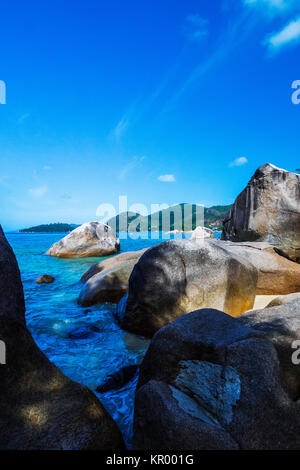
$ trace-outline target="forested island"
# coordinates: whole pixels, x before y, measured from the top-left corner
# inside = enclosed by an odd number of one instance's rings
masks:
[[[19,230],[19,232],[24,233],[63,233],[70,232],[79,226],[74,224],[58,223],[51,223],[49,224],[45,224]]]

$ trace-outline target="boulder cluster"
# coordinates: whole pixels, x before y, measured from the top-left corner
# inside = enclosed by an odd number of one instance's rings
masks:
[[[236,200],[225,220],[221,239],[215,240],[211,231],[198,228],[189,239],[168,241],[142,251],[123,253],[98,262],[83,275],[79,303],[84,306],[107,302],[117,303],[116,313],[122,329],[152,339],[140,369],[135,398],[133,450],[147,450],[300,449],[300,401],[300,176],[266,163],[259,168]],[[117,425],[91,391],[65,377],[40,351],[26,327],[23,291],[16,259],[1,229],[0,234],[0,340],[6,344],[9,367],[0,366],[1,382],[0,423],[0,449],[124,449],[124,443]],[[48,254],[60,257],[107,256],[119,252],[120,244],[116,235],[108,225],[92,222],[79,227],[49,249]],[[137,379],[137,366],[127,366],[99,386],[100,391],[121,387],[128,381]],[[265,308],[255,308],[256,296],[273,296]],[[44,276],[36,282],[51,282],[48,276]]]

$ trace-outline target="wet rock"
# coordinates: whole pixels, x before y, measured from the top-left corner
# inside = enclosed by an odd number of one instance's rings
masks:
[[[45,274],[43,275],[42,275],[37,279],[34,281],[38,284],[47,283],[45,284],[53,283],[55,279],[54,277],[50,275]]]
[[[96,390],[99,393],[104,393],[111,390],[116,390],[122,388],[138,376],[139,366],[135,365],[130,365],[124,367],[117,372],[109,376],[108,377],[105,382],[97,387]]]
[[[94,325],[90,325],[92,326],[87,326],[79,327],[75,329],[68,333],[68,337],[71,339],[75,339],[75,340],[92,338],[97,333],[101,330],[100,329]]]

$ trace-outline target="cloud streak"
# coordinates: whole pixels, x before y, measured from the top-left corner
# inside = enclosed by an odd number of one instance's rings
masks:
[[[29,193],[32,197],[39,198],[45,195],[47,191],[48,190],[46,185],[45,185],[29,189]]]
[[[270,35],[264,42],[267,46],[270,52],[275,52],[286,46],[298,43],[300,39],[300,17],[291,21],[278,32]]]
[[[184,27],[184,33],[187,38],[191,41],[195,41],[196,42],[201,41],[204,37],[208,35],[208,20],[204,18],[197,14],[191,14],[186,17],[186,23]]]

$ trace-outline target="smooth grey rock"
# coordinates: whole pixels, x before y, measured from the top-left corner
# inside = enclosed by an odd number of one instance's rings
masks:
[[[286,294],[288,295],[283,295],[279,296],[274,299],[268,304],[266,308],[282,305],[284,305],[287,303],[294,302],[292,301],[298,300],[300,303],[300,292],[295,292],[297,293]]]
[[[120,312],[119,307],[121,326],[131,332],[150,337],[160,328],[166,324],[185,314],[198,308],[217,308],[233,315],[237,315],[253,307],[256,291],[258,272],[248,261],[247,258],[230,252],[221,243],[214,240],[205,240],[201,242],[193,240],[172,240],[158,245],[146,251],[135,266],[129,280],[128,296],[125,307],[125,311]]]
[[[120,242],[112,228],[105,224],[98,222],[90,222],[82,225],[71,232],[61,240],[53,244],[47,252],[46,254],[56,257],[68,258],[79,257],[103,257],[108,256],[117,252],[120,250]]]
[[[255,450],[297,449],[300,445],[300,438],[297,432],[300,422],[300,405],[292,400],[282,382],[280,366],[275,347],[262,333],[217,310],[205,309],[193,312],[160,329],[154,336],[141,367],[135,403],[133,449],[180,450],[234,449]]]
[[[240,241],[265,241],[275,245],[281,245],[281,253],[294,260],[300,262],[300,175],[278,168],[271,164],[267,163],[258,168],[245,189],[240,193],[226,218],[223,223],[223,232],[221,238],[225,240]]]
[[[257,330],[266,338],[274,344],[280,361],[281,370],[283,381],[291,397],[297,401],[300,397],[300,365],[294,364],[292,360],[292,356],[295,351],[293,347],[293,343],[300,340],[300,299],[296,299],[284,304],[268,308],[250,311],[238,317],[241,324]]]

